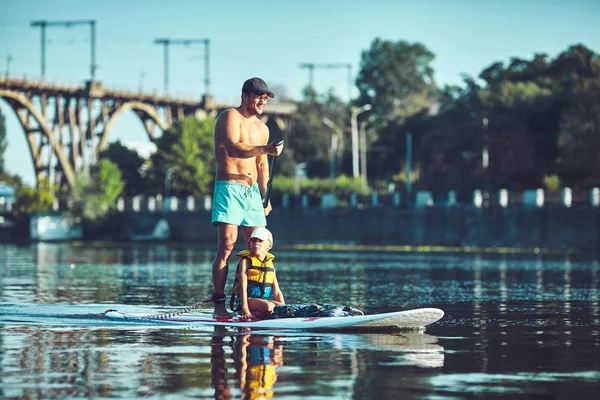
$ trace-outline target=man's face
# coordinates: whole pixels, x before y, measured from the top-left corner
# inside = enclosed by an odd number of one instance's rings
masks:
[[[262,95],[251,93],[247,93],[247,103],[248,107],[255,113],[259,115],[263,113],[265,107],[266,107],[268,99],[268,94],[262,94]]]

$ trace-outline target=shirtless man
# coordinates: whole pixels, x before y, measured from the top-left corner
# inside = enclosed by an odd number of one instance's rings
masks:
[[[238,226],[242,228],[242,233],[247,243],[254,228],[266,226],[266,216],[271,210],[270,201],[264,209],[262,201],[265,195],[269,174],[268,155],[279,156],[283,150],[283,144],[276,146],[272,143],[268,144],[269,131],[266,125],[258,118],[263,112],[269,98],[274,98],[274,94],[268,89],[267,85],[261,78],[250,78],[242,86],[241,105],[234,109],[225,110],[218,116],[214,131],[214,148],[217,164],[212,215],[212,223],[217,226],[218,238],[218,250],[212,266],[214,314],[215,319],[231,317],[225,306],[225,297],[224,290],[228,272],[228,262],[238,237]]]

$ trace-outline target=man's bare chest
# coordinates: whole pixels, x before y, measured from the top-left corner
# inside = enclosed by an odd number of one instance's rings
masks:
[[[250,124],[246,122],[241,124],[240,128],[240,132],[239,141],[242,143],[260,143],[262,134],[260,128],[257,124]]]

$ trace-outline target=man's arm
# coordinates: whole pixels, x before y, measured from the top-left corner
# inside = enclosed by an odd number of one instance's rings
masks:
[[[256,158],[257,170],[257,182],[260,190],[261,196],[264,200],[266,193],[266,189],[269,178],[269,166],[268,159],[267,155],[263,155]]]

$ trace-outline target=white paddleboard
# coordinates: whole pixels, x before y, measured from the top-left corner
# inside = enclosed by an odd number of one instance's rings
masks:
[[[378,314],[337,317],[282,318],[276,319],[256,319],[248,320],[236,318],[224,319],[215,319],[200,315],[188,314],[165,317],[156,317],[158,314],[127,312],[120,312],[116,310],[107,310],[103,315],[108,318],[158,322],[163,322],[173,324],[215,326],[269,329],[341,329],[364,328],[398,328],[415,329],[424,327],[441,319],[445,313],[440,309],[434,308],[421,308],[417,309]]]

